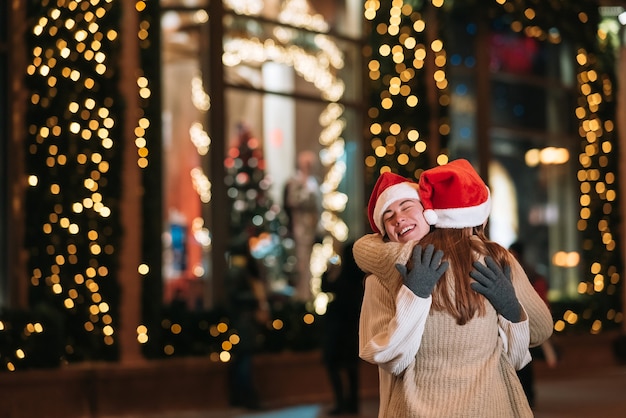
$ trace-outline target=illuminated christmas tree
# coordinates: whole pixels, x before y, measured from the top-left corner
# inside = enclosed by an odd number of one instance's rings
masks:
[[[228,150],[225,162],[227,191],[230,202],[230,218],[229,223],[230,239],[229,246],[231,251],[238,251],[248,246],[253,258],[260,261],[268,280],[284,279],[293,269],[293,263],[287,261],[289,242],[286,215],[280,206],[272,200],[269,192],[272,182],[265,172],[265,160],[263,154],[262,142],[244,123],[237,126],[237,136]]]

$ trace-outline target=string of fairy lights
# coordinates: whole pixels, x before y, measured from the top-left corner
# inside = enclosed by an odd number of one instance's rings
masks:
[[[597,63],[595,55],[580,47],[575,58],[578,65],[577,86],[580,95],[575,113],[579,121],[579,134],[582,139],[581,150],[579,157],[580,168],[577,175],[580,185],[580,217],[577,228],[584,234],[583,248],[589,250],[600,243],[605,250],[599,254],[616,254],[617,246],[611,216],[617,202],[617,174],[611,166],[611,161],[617,158],[615,151],[615,125],[612,117],[606,117],[604,108],[606,103],[614,94],[612,80],[605,74],[599,74],[595,68]],[[608,295],[616,295],[621,279],[618,259],[606,257],[588,260],[589,270],[578,286],[578,293],[585,295],[592,295],[604,292]],[[623,322],[623,313],[610,306],[606,311],[604,318],[600,317],[593,320],[590,332],[597,333],[602,330],[604,321],[619,323]],[[576,312],[569,310],[555,323],[555,330],[562,331],[568,324],[575,325],[580,316],[589,316],[591,312]]]
[[[29,90],[27,152],[27,233],[32,304],[47,303],[68,315],[67,339],[62,355],[67,358],[84,358],[86,351],[98,352],[102,358],[113,358],[115,354],[118,291],[116,281],[119,186],[117,178],[121,166],[119,144],[121,121],[121,99],[117,93],[117,47],[119,43],[118,14],[112,0],[59,1],[54,4],[42,0],[27,38],[30,60],[26,70]],[[42,322],[26,325],[23,335],[28,336],[47,332]],[[7,370],[14,370],[16,365],[4,359]]]
[[[439,103],[443,109],[449,104],[448,83],[446,71],[447,58],[443,40],[439,38],[430,40],[426,35],[427,21],[420,10],[415,10],[411,3],[395,0],[386,8],[379,0],[369,0],[364,3],[364,18],[372,23],[372,32],[381,43],[367,46],[365,53],[369,78],[375,86],[377,97],[373,97],[368,113],[371,123],[368,130],[372,136],[370,143],[372,154],[366,156],[364,163],[370,175],[375,178],[381,173],[398,167],[408,175],[417,178],[424,166],[429,141],[426,134],[429,128],[427,117],[405,119],[404,114],[429,115],[424,79],[430,76],[426,62],[432,54],[435,68],[432,72],[433,81],[437,89]],[[439,120],[438,132],[444,135],[449,134],[449,126],[446,118]],[[448,156],[443,152],[436,157],[438,164],[445,164]],[[433,6],[437,8],[443,6],[443,1],[432,1]]]

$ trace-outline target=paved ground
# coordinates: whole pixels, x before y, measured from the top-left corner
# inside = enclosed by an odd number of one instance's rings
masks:
[[[536,413],[536,418],[619,418],[626,417],[626,370],[626,366],[613,367],[600,370],[590,370],[583,374],[564,374],[556,379],[543,379],[538,381],[537,390],[538,402]]]
[[[598,369],[592,368],[581,370],[557,370],[552,377],[548,372],[543,372],[537,381],[537,405],[535,411],[535,418],[626,418],[626,370],[626,366],[614,365]],[[330,405],[318,404],[311,404],[253,413],[238,409],[234,409],[222,411],[208,411],[186,412],[141,416],[128,416],[123,418],[324,418],[328,416],[325,412]],[[361,407],[361,413],[357,416],[344,415],[347,418],[376,418],[378,405],[375,399],[363,400]]]
[[[626,418],[626,364],[618,361],[614,355],[612,343],[613,335],[604,338],[588,336],[553,337],[559,353],[559,365],[554,369],[549,369],[540,359],[535,362],[536,384],[536,397],[535,418]],[[178,412],[146,415],[129,415],[103,418],[326,418],[330,405],[321,403],[294,406],[278,409],[253,413],[240,409]],[[359,415],[345,415],[344,418],[377,418],[378,399],[362,399]]]

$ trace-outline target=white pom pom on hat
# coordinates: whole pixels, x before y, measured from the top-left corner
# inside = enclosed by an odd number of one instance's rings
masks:
[[[438,218],[437,214],[434,210],[430,209],[428,209],[424,211],[424,216],[426,220],[429,225],[435,225],[437,222]]]
[[[429,224],[441,228],[452,228],[457,229],[482,225],[488,219],[491,209],[491,201],[489,188],[466,159],[456,159],[444,165],[423,171],[419,180],[419,194],[424,210],[424,217]]]

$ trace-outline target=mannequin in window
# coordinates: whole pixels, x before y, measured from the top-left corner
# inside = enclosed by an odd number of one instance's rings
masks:
[[[308,151],[303,151],[298,154],[296,172],[287,182],[284,189],[284,206],[289,219],[289,231],[295,243],[295,250],[297,261],[297,276],[294,283],[296,300],[308,301],[311,297],[310,281],[311,277],[310,268],[310,259],[312,248],[316,238],[321,210],[321,195],[318,182],[314,174],[314,170],[317,159],[315,153]]]

